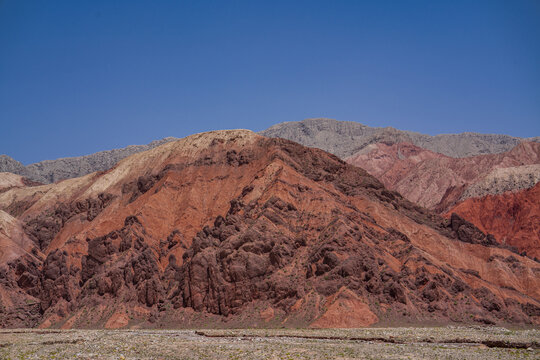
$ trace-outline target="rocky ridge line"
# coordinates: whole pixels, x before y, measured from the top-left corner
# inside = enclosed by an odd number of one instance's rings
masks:
[[[407,142],[426,149],[452,157],[458,158],[484,154],[493,154],[508,151],[522,141],[540,142],[540,137],[522,138],[496,134],[465,133],[455,134],[442,134],[434,136],[408,131],[399,130],[389,127],[370,127],[357,122],[344,121],[322,118],[317,118],[294,122],[286,122],[275,125],[258,133],[264,136],[285,138],[299,143],[306,146],[319,148],[344,158],[354,154],[371,144],[379,143],[392,144]]]
[[[526,139],[505,135],[472,133],[450,134],[444,134],[432,136],[409,131],[398,130],[390,127],[380,128],[367,126],[356,122],[338,121],[330,119],[307,119],[299,122],[286,122],[275,125],[258,133],[263,136],[285,138],[307,146],[319,148],[334,154],[342,158],[353,155],[371,144],[382,142],[388,144],[393,144],[403,142],[409,142],[426,149],[453,157],[461,157],[504,152],[509,150],[523,140],[536,142],[540,142],[540,136]],[[176,139],[172,137],[154,141],[146,145],[134,145],[119,149],[103,151],[85,156],[47,160],[26,166],[6,155],[0,155],[0,172],[11,172],[42,183],[50,183],[69,178],[79,177],[97,171],[104,171],[110,169],[120,160],[135,153],[147,150]]]
[[[6,155],[0,155],[0,172],[8,172],[17,174],[38,182],[45,183],[51,183],[65,179],[83,176],[98,171],[105,171],[111,168],[119,161],[133,154],[151,149],[166,143],[177,139],[173,137],[168,137],[163,139],[153,141],[145,145],[131,145],[124,148],[103,151],[84,156],[63,158],[52,160],[47,160],[25,166],[14,159]]]

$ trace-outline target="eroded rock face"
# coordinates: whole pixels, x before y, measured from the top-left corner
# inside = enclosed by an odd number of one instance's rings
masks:
[[[490,195],[478,198],[472,198],[459,203],[448,212],[455,213],[473,223],[482,231],[492,233],[499,242],[515,248],[520,252],[534,258],[540,259],[540,200],[540,183],[530,189],[498,195]]]
[[[146,232],[137,217],[131,216],[126,218],[123,228],[103,236],[88,240],[88,254],[82,257],[81,281],[83,296],[90,296],[95,295],[117,297],[122,301],[136,300],[141,304],[151,307],[157,304],[163,293],[157,256],[145,241]]]
[[[494,237],[490,234],[486,235],[478,228],[473,224],[465,220],[455,213],[452,213],[450,220],[450,225],[459,240],[465,242],[475,244],[481,244],[487,246],[493,246],[498,245]]]
[[[67,252],[58,249],[50,253],[45,260],[41,273],[41,288],[39,293],[41,300],[41,305],[43,312],[54,304],[60,301],[68,303],[74,300],[77,292],[77,285],[73,283],[73,277],[76,273],[77,270],[68,266],[67,261]]]
[[[448,220],[415,205],[384,186],[366,172],[320,150],[307,148],[287,140],[262,138],[244,130],[197,135],[129,158],[107,173],[41,187],[40,192],[29,189],[11,189],[0,195],[6,209],[12,202],[31,198],[33,203],[19,215],[28,222],[26,228],[44,251],[3,265],[5,279],[0,284],[2,294],[36,301],[38,314],[23,311],[23,323],[47,326],[98,326],[117,327],[140,323],[174,326],[192,326],[209,320],[231,325],[323,326],[366,326],[379,322],[429,321],[538,323],[540,268],[533,261],[498,246],[490,237],[457,215]],[[15,306],[0,319],[3,326],[17,326]],[[351,317],[340,316],[340,308],[350,309]],[[44,201],[62,196],[62,203]]]
[[[55,206],[54,210],[49,210],[36,216],[26,221],[25,228],[25,232],[34,240],[41,250],[46,249],[52,240],[69,219],[77,215],[82,215],[86,221],[91,221],[111,202],[114,197],[109,194],[103,193],[98,195],[98,199],[88,199],[69,204],[60,204]]]
[[[474,156],[463,158],[453,158],[407,143],[388,144],[384,143],[374,144],[345,159],[347,162],[363,168],[383,182],[386,187],[399,192],[409,200],[441,213],[446,211],[457,203],[471,197],[475,197],[525,189],[534,186],[540,178],[540,143],[524,142],[517,145],[509,151],[497,154]]]
[[[41,290],[40,282],[41,262],[36,258],[30,255],[25,255],[7,264],[0,265],[0,324],[4,327],[29,327],[36,326],[41,319],[41,311],[39,297]]]
[[[279,309],[287,313],[296,303],[305,301],[309,294],[328,298],[330,302],[344,290],[354,295],[341,303],[354,304],[361,308],[378,303],[388,304],[394,313],[434,313],[451,319],[465,321],[464,312],[474,314],[476,321],[493,324],[512,316],[527,323],[527,317],[519,304],[505,304],[487,288],[473,289],[463,281],[461,277],[447,268],[435,266],[420,256],[406,235],[392,228],[376,231],[368,226],[359,227],[358,223],[337,218],[324,226],[325,230],[312,235],[315,241],[308,241],[292,233],[272,231],[276,225],[286,225],[291,231],[301,216],[294,205],[273,197],[261,206],[252,203],[246,205],[240,200],[234,201],[226,218],[218,217],[213,227],[206,227],[194,240],[192,246],[184,255],[184,265],[177,269],[182,306],[226,316],[240,312],[247,304],[257,301],[269,302],[273,309]],[[343,326],[353,326],[331,311],[327,311],[313,326],[339,326],[338,321],[344,321]],[[394,270],[383,251],[368,245],[372,242],[385,243],[381,248],[394,248],[393,257],[405,264]],[[462,238],[484,245],[487,236],[479,232],[483,237]],[[470,230],[471,224],[462,221],[460,226]],[[426,265],[419,267],[411,264],[420,262]],[[367,319],[374,318],[362,310]],[[465,300],[473,298],[478,301]]]
[[[240,201],[234,201],[229,212],[225,218],[217,217],[212,228],[206,227],[193,240],[192,246],[184,255],[184,266],[179,269],[183,292],[182,297],[184,306],[191,307],[197,311],[203,310],[216,314],[225,316],[239,311],[245,304],[259,299],[266,300],[270,299],[278,306],[291,306],[304,291],[295,284],[290,283],[287,278],[276,274],[292,259],[293,252],[300,244],[281,232],[275,230],[275,224],[286,224],[282,217],[276,212],[271,204],[279,200],[274,198],[270,200],[260,209],[248,207],[248,214],[243,211],[247,207]],[[291,207],[289,213],[280,215],[297,216]]]

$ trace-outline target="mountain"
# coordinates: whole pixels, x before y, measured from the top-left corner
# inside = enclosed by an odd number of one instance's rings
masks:
[[[408,143],[401,143],[389,145],[383,143],[371,144],[359,152],[345,159],[349,163],[363,168],[383,182],[386,187],[399,192],[408,199],[420,205],[442,212],[447,210],[458,202],[471,197],[479,197],[489,194],[499,194],[504,192],[525,189],[534,186],[540,179],[540,143],[528,142],[522,142],[509,151],[496,154],[474,156],[463,158],[454,158],[433,152]]]
[[[36,326],[45,327],[119,327],[268,326],[355,327],[376,324],[490,323],[538,324],[540,320],[540,264],[507,249],[456,214],[446,219],[416,205],[390,190],[367,172],[321,150],[306,147],[285,139],[269,139],[243,129],[198,134],[126,157],[109,170],[40,186],[12,187],[0,193],[1,244],[0,271],[0,324],[4,327]]]
[[[387,188],[397,191],[413,202],[449,216],[455,210],[469,221],[485,231],[493,234],[499,243],[510,244],[532,256],[537,256],[535,246],[540,236],[534,229],[538,201],[528,204],[523,196],[513,195],[512,192],[524,193],[540,181],[540,152],[539,137],[524,139],[503,135],[490,135],[470,133],[431,136],[388,128],[372,128],[361,124],[324,119],[310,119],[302,121],[278,124],[262,132],[265,136],[285,138],[332,152],[350,163],[363,168],[383,182]],[[513,210],[522,207],[528,210],[520,211],[519,222],[509,216],[502,216],[498,208],[489,204],[500,202],[503,210],[505,201],[513,204]],[[502,195],[492,197],[485,195]]]
[[[329,119],[307,119],[302,121],[280,123],[260,132],[262,136],[283,138],[291,140],[307,146],[319,148],[343,158],[351,156],[371,144],[382,143],[389,145],[399,143],[410,143],[422,148],[451,157],[459,158],[483,154],[490,154],[508,151],[524,140],[536,142],[540,142],[540,137],[525,139],[504,135],[470,133],[452,134],[444,134],[432,136],[409,131],[398,130],[390,127],[380,128],[367,126],[356,122],[340,121]]]
[[[148,150],[167,142],[174,140],[176,138],[169,137],[163,139],[154,141],[146,145],[133,145],[123,148],[99,152],[89,155],[77,157],[63,158],[52,160],[47,160],[25,166],[6,155],[0,155],[0,172],[9,172],[21,175],[32,180],[43,183],[50,183],[65,179],[82,176],[97,171],[104,171],[109,169],[122,159],[136,153]]]
[[[20,175],[28,178],[32,176],[31,172],[24,167],[24,165],[12,158],[6,155],[0,155],[0,173],[11,173]]]
[[[500,242],[516,247],[520,251],[524,251],[531,257],[540,258],[540,183],[537,183],[534,187],[519,191],[468,199],[454,206],[447,214],[456,213],[474,224],[483,231],[493,234]]]

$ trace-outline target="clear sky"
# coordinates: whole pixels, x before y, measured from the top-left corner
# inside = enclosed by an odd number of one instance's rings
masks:
[[[540,0],[341,1],[337,0],[198,1],[0,0],[0,151],[26,164],[46,159],[87,154],[107,149],[145,143],[168,136],[182,137],[196,132],[230,128],[264,129],[276,123],[314,117],[326,117],[360,122],[372,126],[388,126],[431,134],[470,131],[507,134],[526,137],[540,135]]]

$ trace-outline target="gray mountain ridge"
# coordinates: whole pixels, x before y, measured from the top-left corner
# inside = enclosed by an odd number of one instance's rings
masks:
[[[119,161],[133,154],[151,149],[170,141],[177,140],[173,137],[168,137],[163,139],[153,141],[145,145],[131,145],[124,148],[103,151],[88,155],[77,157],[62,158],[54,160],[47,160],[25,166],[19,162],[6,155],[0,155],[0,172],[11,172],[42,183],[51,183],[65,179],[83,176],[90,173],[98,171],[104,171],[110,169]]]
[[[285,138],[310,147],[316,147],[334,154],[342,159],[360,151],[368,145],[381,142],[389,144],[408,142],[420,147],[439,153],[456,158],[504,152],[508,151],[522,141],[529,141],[540,142],[540,137],[524,138],[515,137],[507,135],[474,133],[444,134],[432,136],[415,132],[400,130],[389,127],[370,127],[356,122],[344,121],[339,121],[331,119],[319,118],[315,119],[308,119],[296,122],[286,122],[275,125],[258,133],[264,136]]]
[[[317,118],[293,122],[280,123],[258,133],[267,137],[278,137],[288,139],[299,143],[303,145],[322,149],[342,158],[352,155],[370,144],[381,142],[390,144],[402,142],[409,142],[426,149],[453,157],[464,157],[483,154],[499,153],[509,150],[523,140],[540,142],[540,137],[528,138],[513,137],[508,135],[470,133],[452,134],[444,134],[433,136],[409,131],[399,130],[389,127],[370,127],[357,122],[332,120],[334,119]],[[0,172],[11,172],[42,183],[50,183],[69,178],[79,177],[97,171],[104,171],[110,169],[119,161],[133,154],[151,149],[167,142],[177,140],[172,136],[143,145],[133,145],[118,149],[103,151],[84,156],[47,160],[25,166],[7,155],[0,155]]]

